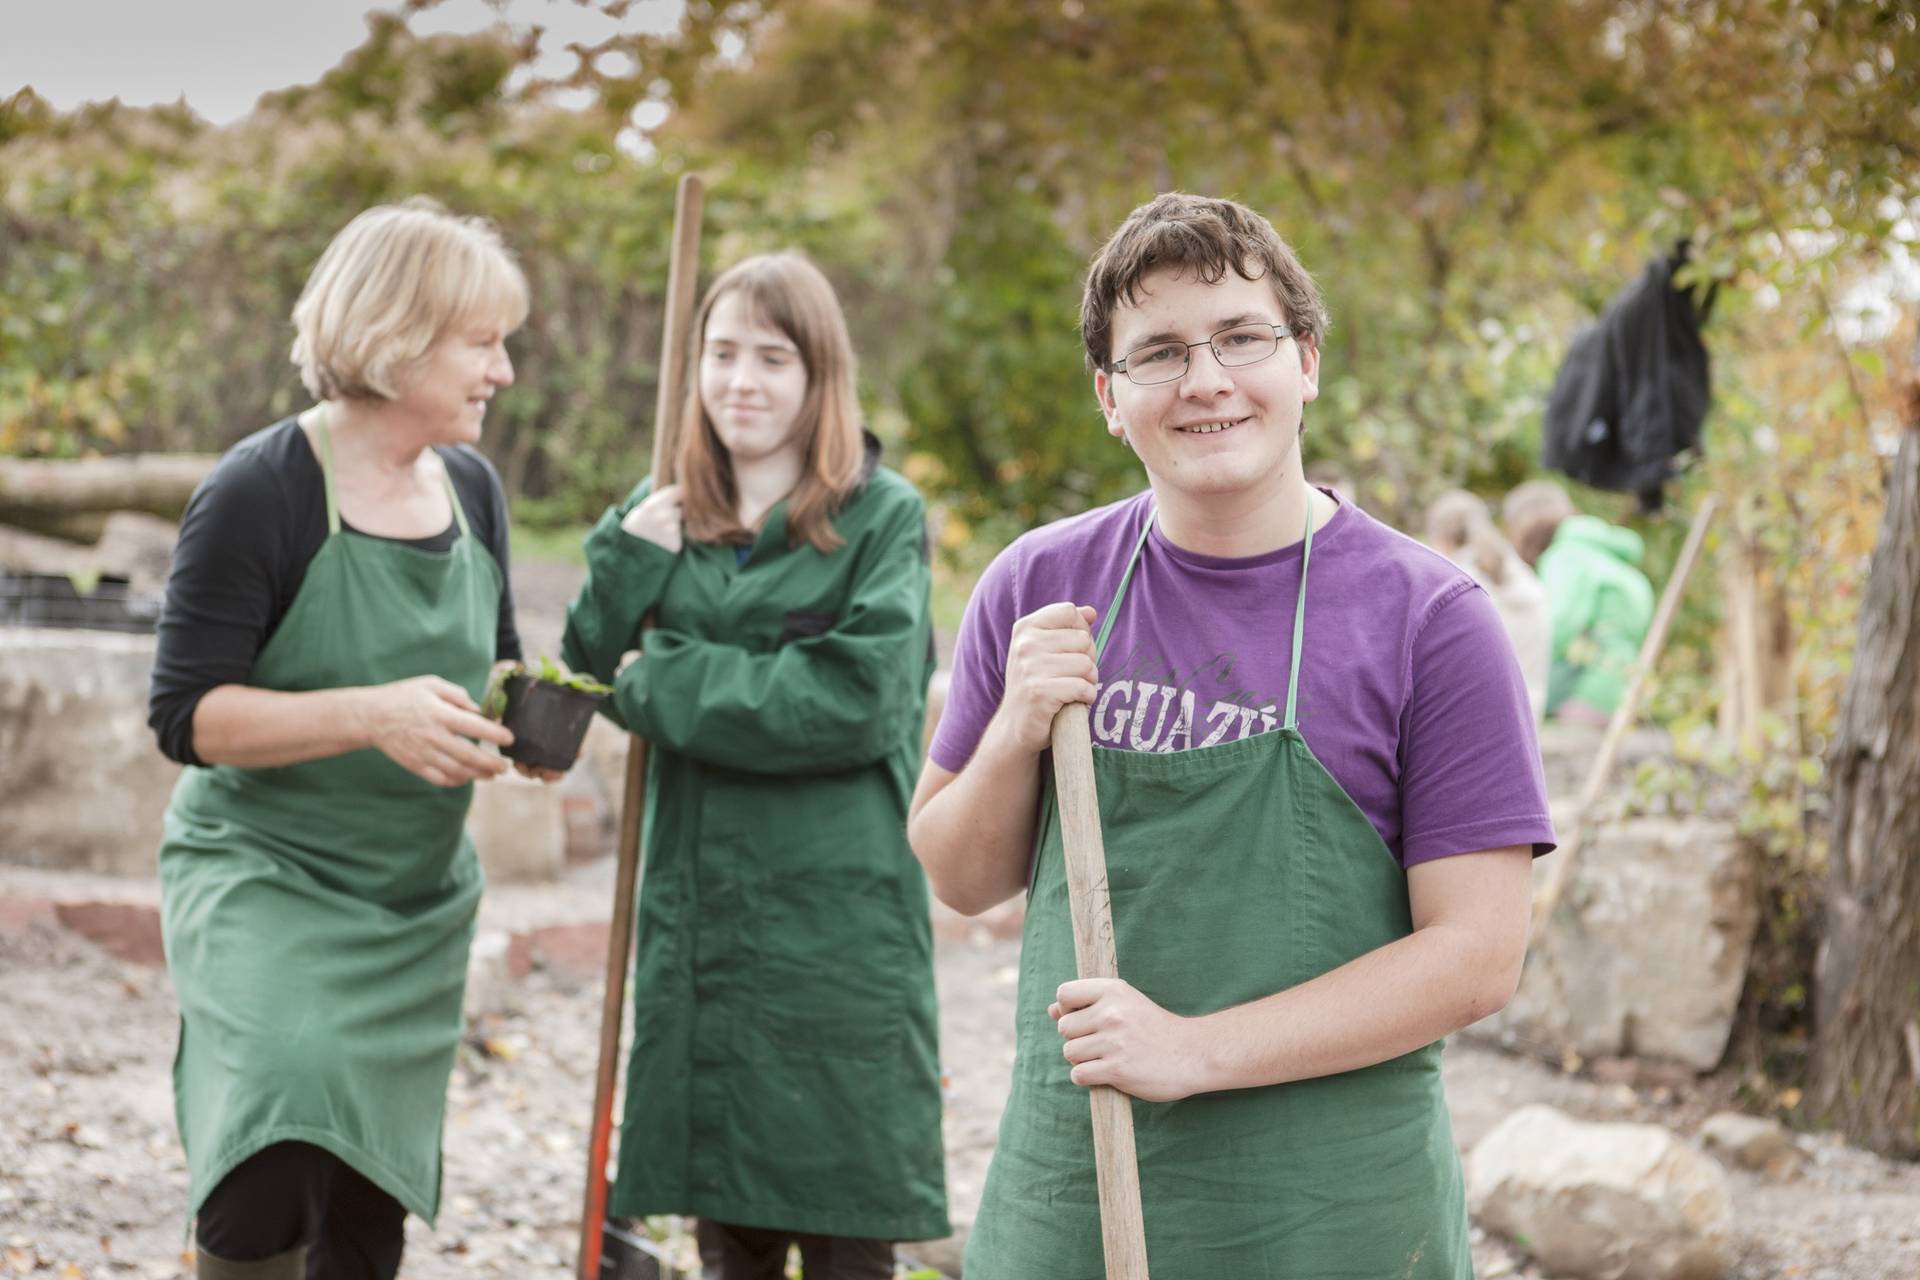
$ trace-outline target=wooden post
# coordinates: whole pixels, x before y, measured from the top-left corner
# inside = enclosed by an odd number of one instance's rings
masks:
[[[1730,511],[1731,529],[1724,520],[1719,557],[1719,583],[1723,621],[1717,649],[1723,693],[1718,728],[1723,746],[1750,750],[1763,747],[1762,728],[1767,715],[1791,717],[1795,684],[1795,656],[1787,601],[1777,574],[1768,572],[1765,554],[1753,529],[1752,503],[1744,502]]]
[[[641,849],[648,744],[636,734],[630,735],[619,833],[613,914],[610,926],[593,1115],[579,1253],[579,1280],[598,1280],[609,1186],[607,1168],[611,1144],[612,1115],[627,972],[631,956],[636,884]],[[674,448],[682,406],[687,349],[697,274],[704,187],[697,175],[686,174],[678,185],[650,469],[655,490],[671,482]]]
[[[1072,702],[1058,712],[1051,725],[1052,750],[1078,973],[1080,977],[1119,977],[1086,705]],[[1139,1176],[1130,1098],[1109,1086],[1089,1087],[1106,1275],[1109,1280],[1148,1280]]]
[[[1529,940],[1530,949],[1540,944],[1580,853],[1595,804],[1610,775],[1616,753],[1634,717],[1642,690],[1664,647],[1666,636],[1718,504],[1711,493],[1700,504],[1622,695],[1605,732],[1578,799],[1572,827],[1559,846],[1557,858],[1544,886],[1535,897]]]

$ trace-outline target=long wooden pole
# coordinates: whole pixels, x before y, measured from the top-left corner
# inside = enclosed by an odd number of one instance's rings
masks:
[[[1119,977],[1087,710],[1082,703],[1070,703],[1057,714],[1050,728],[1077,965],[1079,977]],[[1148,1280],[1139,1174],[1130,1099],[1110,1086],[1089,1087],[1094,1149],[1107,1280]]]
[[[1634,718],[1644,686],[1662,651],[1673,619],[1717,507],[1717,498],[1709,493],[1697,509],[1686,540],[1667,583],[1654,618],[1590,768],[1577,802],[1572,827],[1562,842],[1547,881],[1535,896],[1529,938],[1530,948],[1540,944],[1581,851],[1598,797],[1609,778],[1618,749]]]
[[[631,958],[636,883],[641,849],[648,745],[637,733],[629,736],[617,855],[616,883],[609,937],[589,1158],[579,1252],[579,1280],[598,1280],[607,1204],[613,1104],[628,966]],[[654,425],[651,474],[655,490],[671,483],[675,438],[682,408],[686,354],[692,321],[705,186],[695,174],[681,177],[677,192]]]

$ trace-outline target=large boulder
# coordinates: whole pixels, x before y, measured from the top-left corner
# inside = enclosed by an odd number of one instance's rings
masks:
[[[1481,1226],[1519,1242],[1550,1274],[1583,1280],[1721,1280],[1733,1263],[1733,1208],[1725,1174],[1719,1165],[1658,1125],[1581,1123],[1544,1104],[1524,1107],[1490,1132],[1474,1149],[1467,1163],[1469,1209]]]
[[[1518,992],[1503,1011],[1477,1025],[1473,1034],[1556,1059],[1571,1050],[1587,1057],[1637,1055],[1674,1061],[1701,1072],[1715,1069],[1726,1049],[1759,916],[1752,851],[1729,823],[1700,819],[1637,818],[1601,825],[1588,838],[1565,894],[1539,945],[1530,952]],[[1550,870],[1551,856],[1535,862],[1536,886]]]
[[[43,867],[138,875],[152,875],[166,807],[180,767],[162,756],[147,725],[146,703],[155,645],[153,636],[92,631],[0,627],[0,861]]]

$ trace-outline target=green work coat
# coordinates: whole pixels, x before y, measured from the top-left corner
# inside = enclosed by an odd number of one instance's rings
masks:
[[[189,767],[173,791],[159,863],[167,960],[180,1008],[180,1036],[174,1069],[176,1111],[189,1165],[191,1211],[243,1160],[273,1143],[296,1140],[326,1148],[429,1223],[439,1204],[444,1097],[460,1034],[468,952],[483,880],[471,841],[463,830],[473,786],[435,787],[371,747],[279,768]],[[440,675],[479,696],[493,658],[503,576],[498,563],[470,529],[457,493],[447,484],[460,535],[449,552],[431,552],[345,529],[338,517],[327,428],[318,434],[330,531],[280,624],[254,662],[250,686],[296,692]]]
[[[829,553],[789,544],[784,502],[771,510],[744,561],[735,546],[688,541],[677,555],[620,529],[621,518],[651,490],[646,481],[599,522],[586,541],[589,576],[570,610],[562,651],[569,665],[616,684],[609,714],[651,742],[633,990],[634,1035],[611,1208],[615,1214],[686,1213],[734,1225],[856,1237],[918,1239],[947,1235],[928,886],[904,835],[933,660],[923,502],[907,481],[869,461],[870,472],[833,522],[846,544]],[[650,611],[643,656],[613,677]]]
[[[1613,711],[1623,693],[1626,679],[1651,622],[1655,604],[1653,588],[1638,566],[1645,544],[1637,533],[1585,515],[1565,519],[1536,566],[1547,595],[1553,635],[1547,710],[1550,714],[1571,697],[1604,713]]]

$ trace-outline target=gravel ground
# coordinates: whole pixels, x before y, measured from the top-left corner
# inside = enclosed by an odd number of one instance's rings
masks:
[[[176,1021],[164,972],[125,964],[67,932],[38,925],[0,935],[0,1099],[0,1275],[183,1277],[185,1164],[173,1130],[168,1075]],[[561,1276],[573,1255],[598,1012],[594,983],[564,982],[537,970],[468,1038],[452,1082],[447,1135],[447,1186],[438,1230],[411,1222],[406,1277]],[[1738,1280],[1913,1280],[1920,1275],[1920,1166],[1894,1164],[1827,1139],[1808,1139],[1812,1159],[1804,1176],[1783,1183],[1731,1171],[1738,1218]],[[955,1226],[964,1231],[979,1196],[1012,1056],[1010,1025],[1018,944],[980,931],[939,945],[939,970],[949,1102],[946,1135]],[[1468,1147],[1511,1110],[1540,1100],[1585,1118],[1655,1121],[1688,1133],[1717,1105],[1715,1086],[1601,1084],[1465,1041],[1450,1049],[1447,1078],[1458,1138]],[[1476,1246],[1481,1277],[1539,1276],[1497,1240],[1482,1238]],[[911,1246],[920,1259],[953,1270],[956,1244]]]
[[[123,963],[73,934],[40,924],[10,929],[0,919],[0,1275],[169,1278],[191,1275],[185,1231],[185,1163],[173,1128],[168,1070],[177,1032],[174,1002],[165,972]],[[599,985],[538,971],[508,990],[462,1048],[450,1090],[445,1188],[438,1230],[410,1221],[406,1278],[565,1276],[574,1254],[599,1012]],[[1807,1171],[1789,1182],[1730,1170],[1737,1215],[1737,1280],[1920,1280],[1920,1166],[1890,1163],[1827,1138],[1809,1138]],[[1011,1021],[1019,944],[978,927],[939,944],[938,967],[948,1099],[945,1133],[953,1223],[964,1234],[979,1198],[1012,1060]],[[1447,1080],[1456,1136],[1468,1148],[1511,1111],[1541,1101],[1585,1119],[1650,1121],[1690,1134],[1729,1092],[1725,1081],[1602,1083],[1461,1040],[1448,1053]],[[609,865],[574,869],[562,884],[489,889],[482,928],[509,929],[591,919],[608,897]],[[530,561],[513,565],[528,653],[555,652],[561,614],[579,579],[577,567]],[[154,900],[152,885],[0,868],[0,890],[48,898]],[[1543,1276],[1496,1239],[1476,1239],[1476,1262],[1481,1278]],[[908,1247],[918,1259],[957,1274],[958,1240]]]

